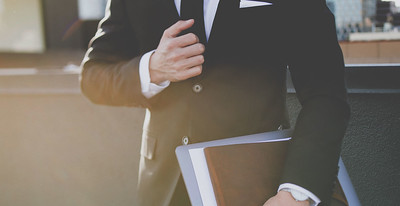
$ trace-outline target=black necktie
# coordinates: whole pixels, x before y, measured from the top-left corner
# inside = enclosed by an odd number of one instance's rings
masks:
[[[197,35],[201,43],[206,44],[206,39],[204,22],[203,5],[203,0],[181,0],[181,17],[183,20],[194,19],[195,22],[193,26],[186,31],[182,32],[185,33],[193,33]]]

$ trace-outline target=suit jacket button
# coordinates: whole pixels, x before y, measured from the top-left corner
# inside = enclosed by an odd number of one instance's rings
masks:
[[[202,91],[203,87],[201,84],[195,84],[195,86],[194,84],[192,88],[195,93],[200,93]]]
[[[184,136],[182,139],[182,144],[184,145],[188,145],[189,143],[189,137],[188,136]]]

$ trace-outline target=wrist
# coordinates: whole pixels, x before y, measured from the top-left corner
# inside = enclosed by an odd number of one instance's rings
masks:
[[[150,78],[150,82],[156,84],[156,85],[160,85],[161,83],[166,81],[166,80],[161,78],[161,75],[158,74],[158,72],[150,69],[149,72]]]
[[[308,200],[300,201],[296,201],[293,197],[290,192],[285,191],[281,190],[273,197],[268,200],[264,206],[271,206],[280,205],[284,206],[288,205],[295,206],[310,206],[310,202]]]
[[[302,187],[295,184],[289,183],[284,183],[280,185],[278,191],[286,190],[288,189],[297,191],[307,196],[309,199],[310,204],[308,205],[314,206],[318,205],[321,201],[320,200],[315,194],[308,190]],[[291,197],[292,196],[291,194],[293,193],[290,193]],[[295,195],[296,197],[296,194]]]
[[[165,80],[158,70],[154,69],[153,58],[155,51],[150,55],[149,60],[149,72],[150,82],[158,85],[167,80],[166,78]]]
[[[284,188],[280,191],[284,191],[290,193],[291,197],[296,201],[298,202],[307,201],[309,202],[310,198],[308,196],[301,192],[296,190],[294,190],[290,188]]]
[[[152,83],[150,79],[150,68],[149,70],[150,58],[151,54],[154,53],[154,49],[153,51],[148,52],[142,56],[139,65],[139,72],[141,88],[142,94],[148,99],[154,96],[159,93],[167,87],[168,87],[170,82],[168,81],[162,82],[159,84]]]

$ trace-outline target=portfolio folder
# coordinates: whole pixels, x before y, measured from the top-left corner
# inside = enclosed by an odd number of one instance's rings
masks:
[[[217,205],[222,206],[259,206],[264,204],[268,199],[276,194],[280,179],[282,174],[287,151],[288,141],[279,141],[275,142],[269,142],[219,146],[213,147],[208,147],[204,149],[207,164],[216,199]]]
[[[218,140],[180,146],[176,148],[176,153],[183,177],[192,205],[197,206],[208,205],[206,206],[229,205],[251,205],[250,202],[255,203],[252,205],[262,205],[268,197],[275,194],[282,169],[286,152],[286,147],[292,131],[290,130],[284,130]],[[270,179],[267,181],[261,180],[256,177]],[[275,164],[277,165],[269,168],[270,164]],[[239,172],[239,174],[234,174],[234,172]]]
[[[266,189],[263,191],[257,187],[269,186],[278,184],[276,179],[279,173],[278,171],[283,169],[278,165],[272,172],[266,167],[267,171],[260,171],[264,175],[259,178],[267,178],[271,181],[256,181],[258,178],[248,178],[259,175],[256,171],[260,169],[239,171],[240,175],[234,175],[233,172],[243,168],[244,161],[249,167],[261,167],[268,164],[273,165],[285,156],[281,152],[286,151],[286,146],[293,130],[283,130],[231,138],[180,146],[176,148],[176,153],[183,177],[191,202],[193,206],[242,205],[258,204],[259,201],[263,201],[274,193],[277,186],[272,189]],[[341,158],[339,160],[338,186],[334,190],[333,198],[343,202],[350,206],[360,206],[360,203],[344,164]],[[274,145],[278,145],[277,147],[281,147],[278,152],[272,151],[275,155],[261,154],[265,152],[263,147],[275,147]],[[267,159],[262,161],[257,160],[256,156],[262,156]],[[238,162],[231,164],[223,158],[227,158]],[[218,151],[221,148],[228,151],[220,155]],[[245,181],[251,186],[243,186],[241,181]],[[243,197],[248,198],[246,203],[241,202]],[[257,144],[256,149],[250,148]],[[224,163],[223,170],[219,169]],[[234,154],[236,158],[231,158]],[[229,198],[237,198],[232,200]],[[235,148],[242,147],[242,149]]]

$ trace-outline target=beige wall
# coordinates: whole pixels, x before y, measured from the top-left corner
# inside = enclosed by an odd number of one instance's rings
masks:
[[[372,41],[370,42],[340,42],[341,47],[344,55],[345,61],[347,64],[364,63],[400,63],[400,41]]]
[[[113,205],[124,206],[130,206],[135,205],[135,190],[137,175],[137,169],[143,114],[143,109],[99,106],[93,105],[79,93],[78,74],[61,72],[44,71],[34,74],[28,70],[14,70],[19,72],[5,72],[0,70],[0,206],[107,206]]]

